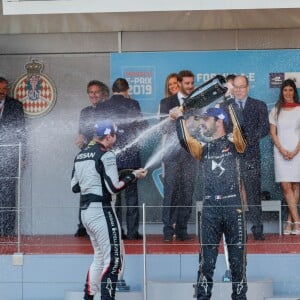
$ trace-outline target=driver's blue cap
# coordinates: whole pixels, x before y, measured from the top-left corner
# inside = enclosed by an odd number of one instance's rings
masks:
[[[115,134],[117,131],[117,127],[114,123],[114,122],[108,119],[103,120],[99,121],[95,124],[95,135],[100,137],[111,134]]]

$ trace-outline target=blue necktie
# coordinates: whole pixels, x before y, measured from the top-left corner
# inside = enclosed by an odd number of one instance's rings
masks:
[[[239,107],[242,112],[243,110],[243,103],[240,101],[238,101]]]

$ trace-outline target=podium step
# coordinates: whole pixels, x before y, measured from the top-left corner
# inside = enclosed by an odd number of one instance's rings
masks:
[[[300,296],[298,297],[282,297],[284,296],[280,297],[275,297],[276,296],[272,297],[266,297],[265,300],[300,300]]]
[[[186,299],[187,300],[191,300],[195,299],[194,294],[195,294],[195,290],[192,282],[165,282],[161,281],[159,282],[149,281],[148,284],[147,291],[148,299],[163,300],[167,299],[178,300]],[[248,282],[247,300],[263,300],[267,299],[266,297],[273,297],[273,284],[271,280],[264,281],[252,281]],[[231,299],[232,287],[231,282],[215,282],[214,284],[212,296],[211,300]]]
[[[116,300],[143,300],[143,293],[139,291],[129,291],[127,292],[117,292],[116,295]],[[82,300],[83,298],[84,293],[81,291],[65,291],[64,296],[64,300]],[[100,296],[98,293],[96,296],[95,294],[94,300],[100,300]]]
[[[197,299],[194,297],[195,291],[193,286],[194,282],[174,282],[162,281],[158,282],[154,281],[148,281],[147,290],[147,299],[163,300],[167,299],[178,300],[186,299],[187,300],[192,300]],[[300,297],[295,297],[273,296],[273,284],[271,280],[267,280],[263,281],[248,281],[248,285],[247,300],[300,300]],[[211,300],[231,299],[231,282],[214,282],[213,294]],[[116,300],[143,300],[144,298],[143,292],[139,291],[130,291],[126,292],[116,292]],[[82,300],[83,296],[83,291],[75,291],[67,290],[64,295],[64,300]],[[98,293],[94,298],[94,300],[100,300],[100,296]]]

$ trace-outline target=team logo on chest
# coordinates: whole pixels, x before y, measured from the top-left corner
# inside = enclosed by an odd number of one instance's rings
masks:
[[[224,159],[222,159],[219,163],[217,162],[213,159],[212,160],[212,171],[217,171],[219,172],[218,177],[219,177],[224,173],[226,169],[222,166],[223,162]]]

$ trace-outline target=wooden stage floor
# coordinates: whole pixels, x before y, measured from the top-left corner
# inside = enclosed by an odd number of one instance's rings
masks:
[[[57,236],[51,235],[45,235],[43,236],[36,235],[32,236],[21,236],[20,241],[20,247],[18,248],[17,238],[13,237],[0,237],[0,255],[9,255],[17,252],[21,252],[25,254],[93,254],[92,248],[88,237],[75,237],[71,235],[61,235]],[[247,254],[291,254],[300,253],[300,236],[280,236],[277,234],[266,234],[266,241],[255,241],[251,235],[249,235],[247,245]],[[197,254],[199,251],[198,237],[194,236],[194,241],[180,241],[164,242],[162,235],[150,234],[146,236],[146,254]],[[143,240],[124,240],[126,254],[143,254]],[[220,248],[220,254],[224,251],[221,243]]]

